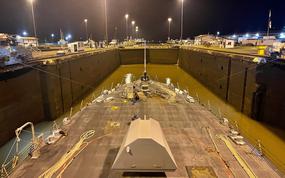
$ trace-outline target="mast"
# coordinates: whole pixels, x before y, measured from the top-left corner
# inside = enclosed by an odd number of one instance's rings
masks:
[[[146,62],[147,64],[146,57],[146,39],[144,42],[144,73],[147,73],[147,69]]]
[[[149,81],[149,78],[147,74],[147,52],[146,43],[146,39],[144,42],[144,72],[142,77],[141,78],[142,81]]]

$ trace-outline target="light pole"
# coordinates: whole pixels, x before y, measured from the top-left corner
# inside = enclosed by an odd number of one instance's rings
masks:
[[[134,31],[135,21],[133,21],[131,22],[132,26],[132,37],[133,39]]]
[[[126,39],[128,39],[128,24],[129,14],[127,14],[125,15],[126,23]]]
[[[35,37],[37,37],[36,23],[35,21],[34,8],[34,1],[36,0],[29,0],[29,1],[31,5],[32,14],[33,22],[34,36]]]
[[[25,31],[23,31],[22,34],[23,36],[27,36],[29,34]]]
[[[184,0],[181,0],[182,4],[181,9],[181,28],[180,41],[182,41],[183,37],[183,30],[184,16]]]
[[[135,30],[136,34],[136,38],[138,38],[139,27],[137,25]]]
[[[85,27],[86,32],[85,30],[86,33],[86,40],[88,40],[88,19],[84,19]]]
[[[106,42],[108,45],[108,24],[107,9],[107,0],[104,0],[105,8],[105,34]]]
[[[171,26],[172,18],[168,18],[169,27],[168,30],[168,40],[172,39],[171,38],[170,36],[171,30]]]
[[[54,41],[54,37],[55,37],[54,33],[51,34],[52,44]]]

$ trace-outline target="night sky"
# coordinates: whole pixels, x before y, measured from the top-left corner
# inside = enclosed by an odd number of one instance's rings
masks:
[[[215,33],[219,31],[223,34],[258,32],[266,31],[267,26],[268,12],[272,8],[273,31],[281,31],[285,25],[285,0],[189,0],[185,0],[185,15],[184,38],[206,33]],[[85,29],[83,20],[88,17],[89,30],[95,40],[102,40],[104,37],[104,0],[36,0],[35,5],[35,13],[38,33],[41,40],[49,40],[51,33],[55,33],[58,38],[60,27],[65,34],[71,33],[74,40],[85,38]],[[142,34],[146,39],[163,40],[167,39],[168,27],[167,17],[173,17],[172,33],[172,37],[179,38],[180,24],[180,14],[181,0],[108,0],[108,13],[109,19],[108,24],[109,38],[113,38],[115,34],[115,27],[118,27],[118,37],[123,38],[125,35],[125,23],[124,14],[128,13],[130,16],[130,20],[134,19],[140,28]],[[32,25],[31,7],[27,0],[0,0],[0,32],[15,34],[21,34],[24,29],[31,35],[33,34]]]

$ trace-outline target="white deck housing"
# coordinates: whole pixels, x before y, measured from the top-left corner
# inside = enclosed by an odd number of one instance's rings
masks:
[[[176,171],[177,167],[176,163],[170,149],[164,136],[162,130],[158,121],[152,119],[144,120],[139,119],[132,122],[129,129],[127,134],[124,139],[116,158],[111,169],[116,170],[120,170],[132,172],[157,172]]]

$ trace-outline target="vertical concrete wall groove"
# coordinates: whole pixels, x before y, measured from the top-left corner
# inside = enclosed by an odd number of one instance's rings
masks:
[[[68,61],[69,75],[70,82],[70,86],[71,92],[70,91],[71,95],[71,104],[70,102],[71,106],[75,103],[73,103],[74,99],[73,92],[73,88],[72,77],[71,70],[70,61]]]
[[[230,84],[231,70],[231,64],[232,60],[233,59],[229,58],[228,66],[227,77],[227,81],[226,96],[226,101],[228,101],[229,97],[229,90]]]
[[[58,76],[59,80],[60,90],[61,104],[61,110],[63,114],[65,110],[64,101],[63,92],[62,77],[61,69],[58,63],[57,64],[58,72]]]
[[[246,93],[247,83],[247,79],[248,67],[246,67],[245,70],[244,80],[243,87],[242,103],[241,108],[241,112],[245,111],[244,110],[245,100]]]

